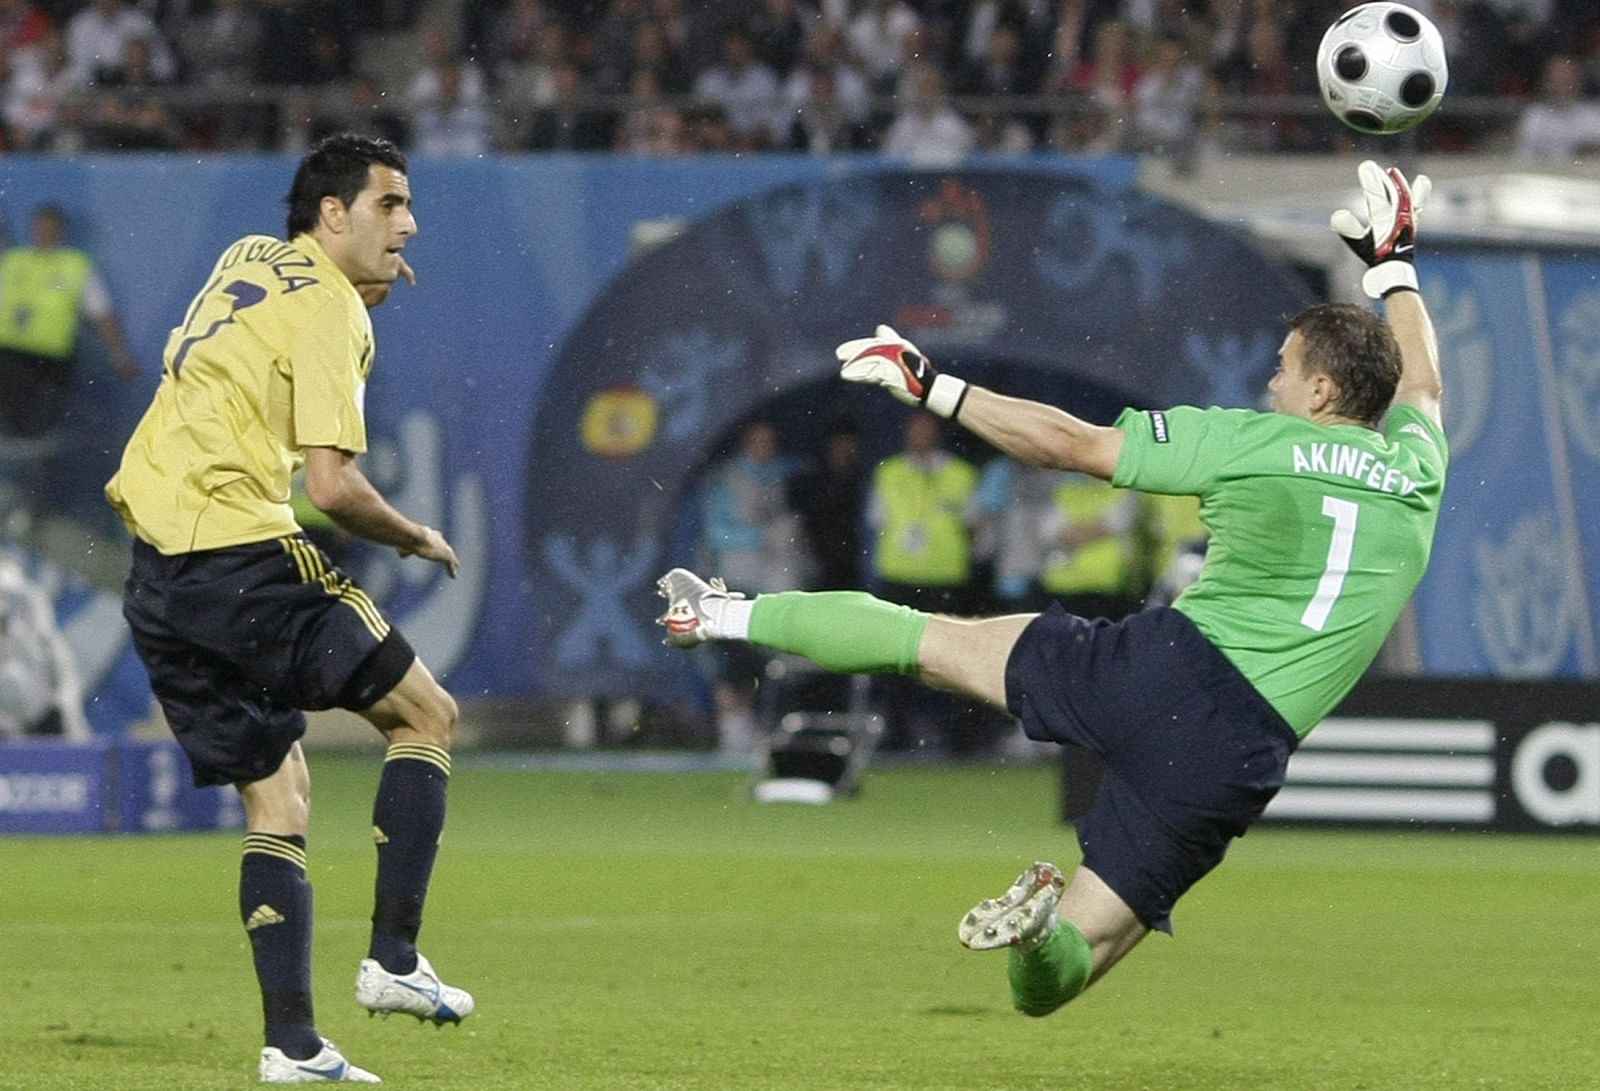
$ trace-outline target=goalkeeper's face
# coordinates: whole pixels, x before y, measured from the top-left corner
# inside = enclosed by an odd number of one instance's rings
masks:
[[[1324,388],[1328,380],[1326,376],[1308,373],[1305,360],[1306,350],[1304,338],[1299,331],[1290,331],[1278,353],[1278,366],[1268,385],[1270,407],[1276,411],[1309,419],[1325,406],[1326,398]]]
[[[401,275],[403,263],[401,251],[418,229],[412,210],[409,181],[403,173],[382,164],[373,164],[369,169],[367,183],[347,210],[343,269],[355,283],[391,283]]]

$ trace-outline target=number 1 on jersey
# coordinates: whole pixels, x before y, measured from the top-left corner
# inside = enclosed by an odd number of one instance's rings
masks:
[[[1314,631],[1321,632],[1325,626],[1333,605],[1341,593],[1350,564],[1359,511],[1358,505],[1354,502],[1324,495],[1321,513],[1333,519],[1334,527],[1325,568],[1318,585],[1315,595],[1302,614],[1301,623]]]

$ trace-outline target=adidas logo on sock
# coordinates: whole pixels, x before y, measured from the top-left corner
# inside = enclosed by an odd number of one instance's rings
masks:
[[[263,904],[255,909],[245,923],[246,931],[250,932],[262,927],[283,923],[287,919],[270,905]]]

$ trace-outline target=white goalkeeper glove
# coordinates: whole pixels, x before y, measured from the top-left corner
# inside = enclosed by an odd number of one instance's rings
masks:
[[[899,400],[910,405],[920,405],[942,417],[952,420],[956,417],[966,393],[967,383],[953,376],[939,373],[925,355],[888,325],[878,325],[875,336],[847,341],[837,347],[836,356],[841,362],[840,376],[847,381],[869,383],[885,387]]]
[[[1374,161],[1361,162],[1358,172],[1367,212],[1366,223],[1355,213],[1345,209],[1334,212],[1330,221],[1331,228],[1369,267],[1362,280],[1363,289],[1371,298],[1380,299],[1397,290],[1418,290],[1418,281],[1413,263],[1418,211],[1431,192],[1431,179],[1419,173],[1410,184],[1398,169],[1380,169]]]

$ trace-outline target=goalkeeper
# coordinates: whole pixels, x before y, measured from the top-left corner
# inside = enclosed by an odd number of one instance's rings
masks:
[[[969,949],[1009,949],[1008,977],[1015,1007],[1033,1017],[1056,1011],[1100,977],[1154,928],[1170,932],[1172,907],[1262,812],[1281,785],[1294,746],[1347,694],[1374,657],[1427,567],[1447,466],[1436,342],[1413,269],[1415,214],[1430,186],[1368,161],[1359,167],[1367,221],[1341,210],[1331,225],[1369,266],[1362,287],[1385,304],[1386,322],[1360,306],[1320,304],[1292,317],[1269,388],[1274,411],[1187,407],[1122,413],[1113,427],[1095,426],[1051,406],[1003,396],[943,373],[889,327],[838,347],[842,379],[885,386],[897,398],[958,422],[1011,456],[1037,465],[1086,472],[1144,492],[1198,496],[1211,541],[1202,575],[1172,607],[1149,609],[1118,623],[1076,617],[1055,606],[1043,613],[968,620],[923,614],[856,592],[782,593],[747,599],[679,568],[661,578],[668,642],[684,648],[712,639],[739,640],[808,657],[833,672],[901,672],[1009,710],[1033,739],[1081,745],[1102,755],[1108,768],[1099,796],[1076,827],[1083,862],[1068,881],[1053,864],[1035,863],[1004,895],[980,903],[960,921],[958,936]]]

